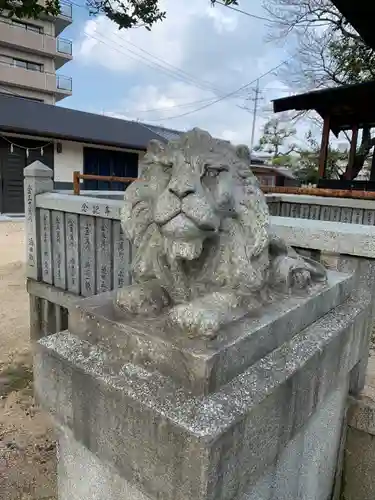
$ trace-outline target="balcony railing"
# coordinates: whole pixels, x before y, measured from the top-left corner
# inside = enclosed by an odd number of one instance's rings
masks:
[[[62,38],[57,38],[57,51],[60,53],[65,54],[72,55],[72,41]]]
[[[58,89],[70,92],[72,91],[72,78],[61,75],[56,75],[56,83],[57,89]]]
[[[65,1],[63,2],[64,1],[60,2],[60,15],[72,19],[72,4],[69,2]]]

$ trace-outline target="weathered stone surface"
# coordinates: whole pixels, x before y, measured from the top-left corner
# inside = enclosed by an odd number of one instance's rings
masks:
[[[58,478],[58,490],[59,500],[150,500],[148,497],[132,486],[124,479],[120,477],[114,469],[113,465],[104,463],[100,460],[91,452],[77,441],[68,429],[64,428],[58,432],[59,445]]]
[[[40,245],[41,260],[42,272],[42,280],[47,283],[52,284],[53,282],[52,250],[51,229],[51,212],[48,210],[41,209],[39,214],[40,220],[40,228],[41,228],[39,245]]]
[[[66,248],[67,270],[67,287],[69,291],[78,295],[80,294],[80,286],[81,280],[79,250],[79,234],[80,232],[78,215],[67,213],[65,218],[66,230]]]
[[[291,218],[271,217],[271,222],[270,227],[273,234],[283,239],[290,245],[303,248],[317,249],[332,253],[347,255],[352,255],[367,258],[375,258],[375,228],[363,225],[355,224],[334,223],[330,221],[300,220]]]
[[[66,251],[65,228],[65,214],[57,211],[52,211],[51,221],[52,235],[53,268],[53,282],[55,286],[64,290],[66,289]]]
[[[268,484],[272,500],[280,499],[289,486],[282,479],[288,465],[299,461],[298,484],[293,487],[291,499],[322,499],[332,483],[341,416],[350,372],[360,359],[367,336],[367,320],[372,307],[370,297],[365,290],[336,307],[213,393],[196,397],[159,372],[149,371],[132,363],[119,363],[115,351],[84,341],[66,331],[39,341],[35,358],[35,378],[38,397],[45,409],[51,411],[60,423],[70,428],[75,439],[105,463],[110,462],[122,478],[151,498],[167,500],[226,500],[230,498],[241,500],[254,498],[253,493],[271,469],[280,463],[278,480]],[[55,381],[45,391],[46,377],[56,373]]]
[[[96,247],[96,293],[101,293],[112,289],[113,252],[112,237],[112,225],[111,221],[105,218],[96,218],[96,239],[95,243]]]
[[[276,200],[279,202],[283,202],[291,204],[300,204],[316,205],[322,207],[332,207],[332,206],[344,208],[361,209],[374,210],[374,201],[372,200],[349,198],[344,198],[328,197],[294,194],[267,194],[266,198],[271,200]]]
[[[95,218],[91,216],[80,216],[79,222],[80,240],[80,268],[81,290],[81,295],[87,297],[94,295],[96,292],[96,258],[95,235]]]
[[[36,280],[42,278],[42,266],[40,256],[37,250],[38,229],[36,196],[40,193],[48,192],[53,190],[53,170],[44,165],[39,161],[35,161],[24,169],[24,178],[25,214],[26,221],[25,228],[26,254],[26,273],[28,277]]]
[[[242,319],[221,329],[215,340],[209,342],[192,339],[169,326],[167,315],[158,315],[147,320],[141,317],[123,313],[114,306],[114,296],[112,292],[81,301],[75,309],[71,309],[69,326],[70,332],[93,344],[99,344],[118,356],[122,362],[130,362],[139,365],[152,372],[156,370],[170,377],[178,383],[197,394],[215,391],[261,358],[287,341],[299,332],[348,298],[354,287],[355,279],[354,274],[344,275],[332,272],[329,276],[328,283],[323,287],[318,287],[308,295],[297,297],[283,297],[276,303],[264,308],[257,314]]]
[[[140,180],[130,185],[125,191],[122,224],[125,232],[134,246],[133,271],[135,281],[141,285],[119,292],[117,305],[128,312],[144,314],[168,309],[169,321],[191,336],[214,338],[221,327],[244,315],[244,311],[261,308],[266,294],[277,288],[287,293],[308,288],[311,283],[325,281],[325,269],[316,262],[307,261],[282,242],[269,237],[269,214],[266,201],[256,178],[249,167],[249,150],[243,146],[236,148],[226,141],[218,140],[201,130],[194,129],[166,145],[152,140],[141,165]],[[310,205],[301,205],[302,216],[308,216]],[[151,289],[150,280],[155,280]]]
[[[131,283],[131,246],[129,241],[125,236],[119,221],[114,221],[113,226],[113,243],[114,247],[113,256],[113,290],[127,286]]]

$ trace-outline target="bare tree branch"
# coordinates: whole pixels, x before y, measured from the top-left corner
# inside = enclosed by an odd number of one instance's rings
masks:
[[[375,78],[375,52],[364,43],[360,36],[334,6],[330,0],[263,0],[264,6],[268,13],[271,20],[269,38],[279,41],[283,41],[287,38],[297,46],[296,54],[292,61],[278,74],[279,78],[295,91],[304,92],[309,90],[360,82]],[[361,141],[357,151],[352,172],[352,178],[356,177],[362,168],[371,150],[375,145],[375,137],[371,139],[371,131],[368,127],[363,130]],[[348,167],[342,176],[346,177],[350,173]]]

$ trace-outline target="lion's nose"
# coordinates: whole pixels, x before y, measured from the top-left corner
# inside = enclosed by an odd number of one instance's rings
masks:
[[[181,199],[187,196],[187,195],[195,193],[195,187],[193,182],[186,176],[182,175],[182,176],[178,178],[176,177],[172,178],[168,186],[168,190]]]

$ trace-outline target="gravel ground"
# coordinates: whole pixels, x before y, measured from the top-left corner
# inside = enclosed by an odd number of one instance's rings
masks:
[[[50,423],[47,416],[40,413],[34,404],[33,396],[31,359],[28,326],[28,299],[25,287],[24,252],[24,234],[22,222],[9,223],[1,221],[0,226],[0,500],[56,500],[56,450]]]

